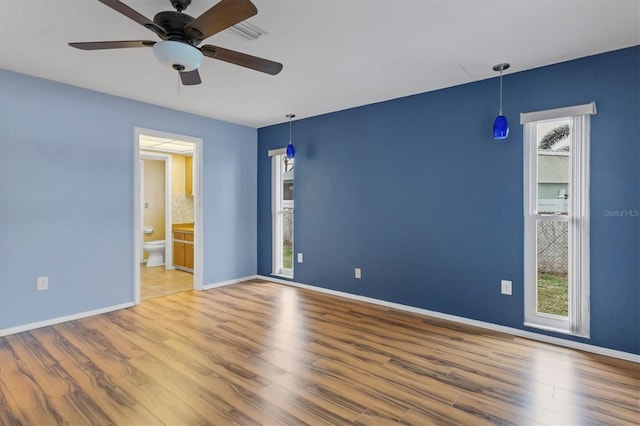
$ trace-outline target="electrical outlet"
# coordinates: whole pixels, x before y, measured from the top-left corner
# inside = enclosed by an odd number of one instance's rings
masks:
[[[501,280],[501,294],[508,295],[512,295],[512,281],[506,280]]]
[[[303,254],[301,253],[297,253],[297,262],[299,263],[303,263]]]
[[[361,268],[355,268],[355,278],[357,279],[361,279]]]
[[[48,277],[46,276],[42,276],[44,277],[38,277],[37,280],[37,289],[38,291],[43,290],[47,290],[48,288]]]

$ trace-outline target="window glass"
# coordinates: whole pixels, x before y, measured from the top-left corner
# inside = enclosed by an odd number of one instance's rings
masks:
[[[569,242],[567,221],[537,221],[537,312],[543,314],[554,315],[562,317],[568,317],[569,288],[568,283],[569,267],[568,250]]]
[[[272,221],[273,237],[272,254],[273,274],[289,277],[293,277],[294,210],[294,159],[289,159],[283,154],[273,155],[272,164],[273,183],[272,192],[273,214]]]
[[[569,119],[564,120],[548,121],[536,124],[537,146],[537,210],[539,214],[568,214],[568,205],[571,157],[569,140],[570,126]]]

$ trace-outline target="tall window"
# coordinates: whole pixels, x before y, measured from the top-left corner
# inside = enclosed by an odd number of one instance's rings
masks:
[[[294,204],[294,159],[288,159],[285,154],[285,149],[271,150],[269,154],[272,158],[272,274],[293,278],[293,268]]]
[[[521,121],[524,125],[525,143],[525,325],[587,337],[589,333],[589,140],[590,116],[595,114],[595,103],[586,105],[522,114]]]

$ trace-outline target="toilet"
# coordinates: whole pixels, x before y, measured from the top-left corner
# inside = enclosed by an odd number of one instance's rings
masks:
[[[164,256],[165,254],[165,240],[155,240],[153,241],[147,241],[143,243],[143,247],[144,251],[148,253],[148,258],[146,263],[146,267],[152,267],[161,266],[165,264]]]

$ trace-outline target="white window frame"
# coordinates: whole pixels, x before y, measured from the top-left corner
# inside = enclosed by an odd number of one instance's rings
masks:
[[[292,269],[282,267],[283,263],[283,221],[282,219],[285,209],[291,209],[293,214],[294,204],[294,200],[282,200],[282,194],[283,182],[282,178],[283,172],[282,168],[283,158],[286,154],[286,147],[281,149],[269,150],[268,154],[271,158],[272,164],[272,257],[272,275],[289,278],[293,278],[294,273],[293,268],[294,262],[292,262]]]
[[[596,114],[595,102],[583,105],[521,114],[521,124],[524,124],[524,173],[525,273],[524,281],[525,321],[526,326],[589,338],[590,333],[589,232],[589,190],[590,116]],[[537,156],[536,124],[543,121],[567,118],[571,121],[570,144],[570,186],[569,211],[567,215],[559,215],[537,214]],[[569,231],[569,310],[568,318],[537,312],[537,221],[562,221],[568,223]]]

